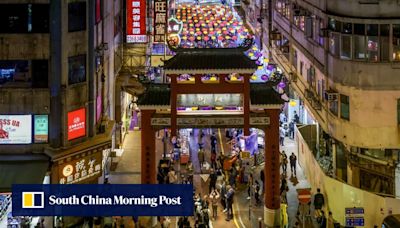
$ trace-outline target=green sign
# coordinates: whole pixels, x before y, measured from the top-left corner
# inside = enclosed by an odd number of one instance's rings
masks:
[[[48,141],[48,115],[35,115],[34,118],[34,143],[47,143]]]

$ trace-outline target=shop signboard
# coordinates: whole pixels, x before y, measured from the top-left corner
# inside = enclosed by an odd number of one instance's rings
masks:
[[[28,144],[32,143],[32,115],[0,115],[0,144]]]
[[[58,184],[70,184],[79,183],[92,178],[101,176],[102,172],[102,164],[103,160],[102,159],[103,151],[99,151],[91,154],[86,154],[85,156],[62,163],[59,167]]]
[[[86,111],[84,107],[80,109],[74,111],[68,112],[68,140],[70,140],[78,138],[86,135]]]
[[[146,0],[126,0],[126,41],[128,43],[146,43],[147,41],[146,28]]]
[[[47,143],[48,141],[48,115],[34,115],[34,143]]]
[[[167,2],[166,0],[155,0],[154,3],[154,43],[165,43],[165,39],[167,30],[167,11],[168,7]]]

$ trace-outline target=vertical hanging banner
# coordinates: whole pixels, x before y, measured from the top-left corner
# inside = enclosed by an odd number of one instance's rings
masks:
[[[147,41],[146,30],[146,0],[126,0],[127,17],[126,18],[126,30],[127,28],[126,35],[126,42],[129,43],[146,43]]]
[[[167,9],[168,9],[166,0],[154,0],[154,43],[164,43],[165,41],[166,34],[167,30]]]

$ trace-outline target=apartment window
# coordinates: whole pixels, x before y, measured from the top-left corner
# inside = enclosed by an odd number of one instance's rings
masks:
[[[86,2],[73,2],[68,4],[68,31],[71,32],[77,31],[81,31],[86,29]]]
[[[37,33],[48,33],[49,31],[49,4],[29,4],[30,13],[29,16],[28,28],[28,32]]]
[[[378,60],[378,36],[378,25],[376,24],[369,24],[365,27],[367,27],[367,52],[368,60],[373,62],[377,62]]]
[[[341,22],[337,20],[330,18],[329,17],[328,26],[329,30],[335,32],[340,32],[341,30]]]
[[[37,88],[47,88],[48,86],[48,60],[32,60],[31,64],[32,76],[32,87]]]
[[[329,102],[329,109],[332,114],[334,114],[337,118],[338,112],[338,101],[336,100],[337,101],[333,101]]]
[[[341,37],[341,50],[340,55],[341,59],[351,60],[351,37],[350,35],[346,35],[342,34]]]
[[[86,80],[86,55],[80,55],[76,56],[73,56],[68,58],[68,81],[69,85],[70,85],[87,81]]]
[[[24,33],[28,32],[28,5],[26,4],[0,4],[0,33]]]
[[[389,60],[390,55],[389,52],[389,47],[390,25],[388,24],[382,24],[384,25],[380,25],[380,60],[384,62],[388,62]]]
[[[331,54],[335,56],[339,56],[340,50],[340,44],[339,42],[340,34],[336,33],[330,33],[330,42],[329,49]]]
[[[350,116],[349,101],[349,96],[348,96],[341,94],[340,97],[340,117],[343,119],[349,120]]]
[[[300,69],[299,69],[301,77],[303,75],[303,71],[304,63],[303,61],[300,61]]]
[[[277,12],[278,12],[288,19],[290,18],[290,0],[277,0],[276,3],[276,8]]]
[[[393,38],[393,53],[392,55],[393,61],[400,61],[400,24],[394,24],[392,29],[393,35],[392,40]]]
[[[366,41],[365,36],[354,36],[354,58],[357,59],[365,59],[366,57]]]
[[[306,30],[305,29],[305,16],[300,16],[301,15],[297,16],[294,16],[294,22],[295,26],[301,30],[302,31]]]

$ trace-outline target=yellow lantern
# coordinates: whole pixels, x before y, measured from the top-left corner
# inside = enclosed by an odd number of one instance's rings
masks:
[[[255,46],[253,46],[252,50],[256,51],[257,49],[257,47]]]
[[[216,81],[218,79],[214,76],[212,76],[212,78],[211,76],[209,80],[212,81]]]
[[[257,80],[257,76],[256,75],[252,75],[251,78],[251,80]]]
[[[265,63],[269,63],[269,59],[267,58],[265,58],[264,61]]]
[[[258,70],[262,70],[263,68],[263,66],[258,66]]]
[[[294,100],[290,100],[289,104],[292,108],[293,107],[297,105],[297,102]]]
[[[233,75],[232,75],[230,79],[232,81],[236,81],[237,79],[237,77]]]
[[[254,53],[250,52],[248,55],[251,57],[255,56],[254,55]]]

